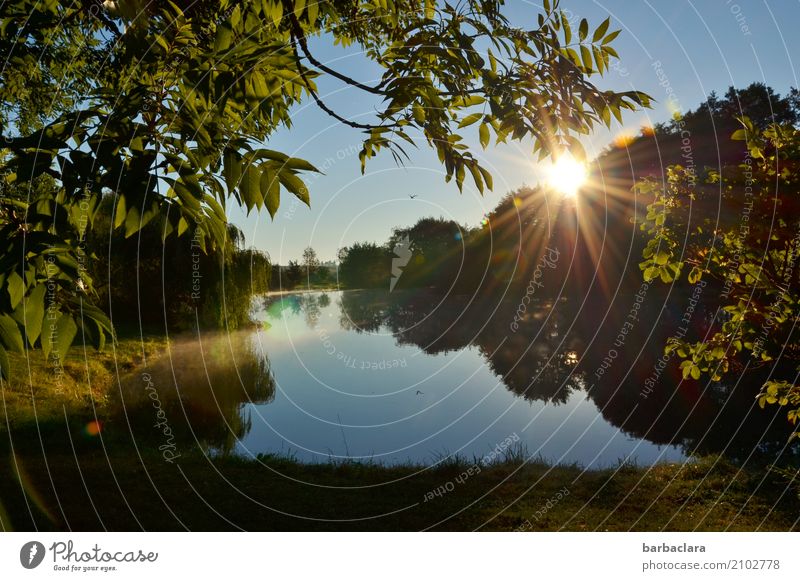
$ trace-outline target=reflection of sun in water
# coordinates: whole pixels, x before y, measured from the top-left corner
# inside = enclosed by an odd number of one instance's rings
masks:
[[[580,188],[586,180],[587,174],[587,169],[585,164],[576,160],[570,154],[562,154],[547,170],[547,181],[549,185],[560,192],[565,196],[572,197],[576,196]]]

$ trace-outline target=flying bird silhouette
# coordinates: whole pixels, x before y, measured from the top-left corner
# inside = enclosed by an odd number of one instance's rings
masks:
[[[418,197],[418,194],[409,194],[409,197],[412,199],[416,199],[414,198]]]

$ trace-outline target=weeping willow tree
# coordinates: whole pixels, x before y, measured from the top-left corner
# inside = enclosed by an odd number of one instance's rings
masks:
[[[102,235],[92,241],[96,258],[93,263],[94,279],[103,282],[98,289],[102,304],[111,315],[115,324],[128,326],[142,325],[155,331],[178,331],[195,328],[235,330],[250,323],[250,308],[253,297],[268,291],[272,270],[268,255],[258,250],[244,247],[244,235],[235,225],[228,224],[225,244],[203,252],[196,236],[162,238],[165,221],[158,219],[144,227],[137,238],[127,238],[119,232],[110,237]],[[98,223],[112,219],[110,210]]]
[[[254,296],[268,291],[272,269],[268,256],[261,251],[244,247],[245,239],[240,229],[228,224],[225,244],[205,251],[200,247],[197,235],[163,238],[165,220],[159,218],[146,225],[136,237],[127,238],[118,230],[109,236],[110,223],[113,219],[113,198],[103,200],[96,219],[97,227],[87,243],[94,255],[90,269],[94,279],[98,281],[97,290],[101,305],[117,326],[130,327],[141,326],[153,332],[176,331],[198,328],[212,328],[236,329],[250,323],[250,304]]]

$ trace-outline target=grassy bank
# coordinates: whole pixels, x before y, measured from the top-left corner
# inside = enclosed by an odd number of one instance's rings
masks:
[[[7,422],[13,428],[39,418],[45,421],[63,415],[65,411],[73,414],[96,409],[102,412],[116,383],[116,378],[140,366],[144,361],[152,359],[163,353],[169,341],[164,337],[156,335],[137,336],[131,334],[121,337],[116,344],[107,346],[101,353],[90,347],[74,346],[60,364],[45,358],[41,350],[34,350],[23,353],[10,353],[10,376],[8,382],[2,382],[2,397],[0,407],[1,430],[8,427]]]
[[[147,452],[141,458],[112,449],[89,454],[18,454],[0,481],[1,517],[4,529],[141,530],[477,530],[504,531],[519,530],[790,530],[794,528],[799,505],[779,481],[760,483],[759,475],[743,472],[723,461],[707,459],[682,467],[673,465],[584,472],[576,468],[532,464],[504,463],[489,467],[468,478],[459,478],[470,467],[456,464],[426,470],[409,467],[391,468],[356,464],[304,465],[282,459],[251,461],[184,456],[171,464]]]
[[[526,462],[520,454],[478,470],[471,461],[457,460],[432,468],[417,466],[388,467],[359,463],[303,464],[281,457],[211,459],[185,441],[179,448],[180,457],[169,463],[157,450],[132,437],[124,420],[109,421],[110,429],[90,430],[94,417],[103,418],[116,387],[117,376],[133,369],[146,357],[155,358],[167,346],[164,338],[150,337],[143,342],[129,337],[103,354],[75,349],[64,363],[59,382],[54,380],[53,369],[38,353],[13,359],[12,379],[3,388],[0,446],[0,523],[4,530],[371,530],[723,530],[789,530],[795,528],[800,505],[783,478],[763,470],[743,470],[720,458],[703,458],[686,465],[662,465],[651,468],[626,465],[614,469],[586,471],[577,468]]]

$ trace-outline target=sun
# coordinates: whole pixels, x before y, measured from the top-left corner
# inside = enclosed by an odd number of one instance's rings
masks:
[[[567,197],[575,197],[581,187],[585,183],[587,176],[587,169],[585,164],[576,160],[569,154],[563,154],[547,169],[547,183],[553,188],[557,190]]]

